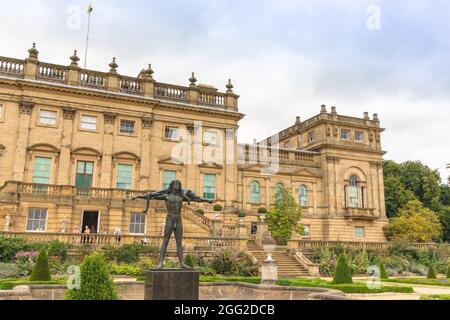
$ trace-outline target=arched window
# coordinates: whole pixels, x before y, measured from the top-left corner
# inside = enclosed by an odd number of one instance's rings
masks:
[[[275,197],[276,201],[281,200],[282,196],[282,192],[281,192],[285,187],[285,186],[282,182],[278,182],[275,187]]]
[[[308,194],[307,187],[304,185],[303,185],[301,186],[300,187],[299,193],[300,197],[300,205],[303,207],[307,207],[308,205]]]
[[[360,185],[358,177],[354,175],[352,175],[349,179],[349,184],[347,188],[347,192],[346,199],[347,207],[352,208],[362,208],[362,190],[360,187]]]
[[[251,203],[256,204],[257,204],[261,203],[260,198],[260,193],[261,187],[259,182],[255,181],[254,180],[251,184]]]

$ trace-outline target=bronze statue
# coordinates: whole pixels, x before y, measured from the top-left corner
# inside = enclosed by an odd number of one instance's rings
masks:
[[[147,200],[147,204],[143,214],[147,214],[149,208],[150,200],[164,200],[168,211],[164,233],[164,237],[162,247],[160,253],[159,265],[154,268],[162,270],[169,240],[173,232],[175,236],[177,248],[177,252],[180,264],[180,268],[185,269],[189,268],[184,262],[183,248],[182,243],[183,231],[181,211],[183,203],[184,202],[204,202],[212,203],[212,201],[198,197],[190,190],[183,190],[180,181],[175,180],[170,183],[169,188],[161,191],[148,193],[147,195],[143,196],[134,197],[133,200],[142,199]]]

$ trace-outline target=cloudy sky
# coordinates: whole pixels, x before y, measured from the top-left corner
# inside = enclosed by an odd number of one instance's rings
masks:
[[[145,1],[93,0],[92,26],[88,68],[107,71],[107,67],[113,56],[117,56],[120,74],[135,76],[150,62],[154,68],[156,80],[187,85],[191,72],[195,71],[199,82],[213,85],[223,90],[228,78],[232,78],[236,93],[241,94],[240,111],[248,115],[241,123],[240,142],[251,142],[254,138],[261,139],[293,124],[297,115],[306,119],[318,113],[321,104],[336,105],[340,114],[362,117],[364,111],[379,114],[386,131],[383,135],[383,146],[387,153],[386,158],[398,161],[419,160],[432,167],[440,170],[442,177],[450,175],[445,166],[450,160],[450,2],[446,0],[387,0],[383,1],[347,0],[255,0],[237,1],[233,0]],[[83,55],[87,25],[87,0],[0,0],[2,11],[2,27],[0,31],[0,56],[24,57],[32,42],[37,42],[41,61],[67,64],[74,48]]]

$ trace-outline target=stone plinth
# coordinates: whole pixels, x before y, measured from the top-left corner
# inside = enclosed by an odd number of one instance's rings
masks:
[[[165,269],[161,270],[151,270],[146,272],[145,293],[145,300],[190,300],[192,301],[199,300],[199,283],[200,275],[198,271],[191,269]]]
[[[264,261],[262,264],[262,275],[261,284],[264,285],[275,285],[278,280],[278,267],[275,261],[270,262]]]

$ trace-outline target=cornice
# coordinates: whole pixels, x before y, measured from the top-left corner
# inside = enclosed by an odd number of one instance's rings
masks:
[[[341,145],[329,144],[324,143],[313,147],[316,150],[318,150],[326,148],[330,149],[341,150],[357,152],[367,153],[380,155],[384,155],[388,152],[384,151],[380,151],[367,148],[360,148],[348,146]]]

